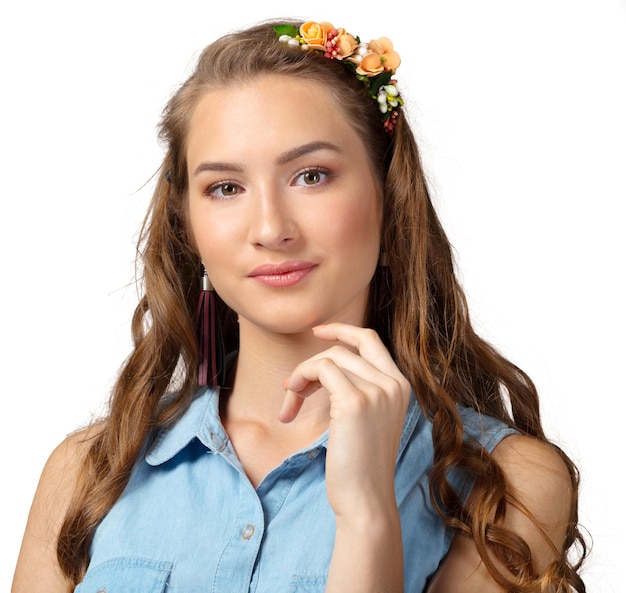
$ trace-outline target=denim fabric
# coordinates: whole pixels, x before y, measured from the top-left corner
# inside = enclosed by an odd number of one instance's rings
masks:
[[[198,395],[182,418],[171,429],[161,432],[136,466],[126,490],[97,529],[92,546],[90,567],[75,593],[250,593],[323,593],[334,541],[335,520],[326,495],[324,477],[327,434],[323,434],[314,444],[288,457],[265,477],[256,490],[249,482],[218,417],[218,391],[207,389]],[[405,422],[396,468],[396,497],[401,516],[405,569],[405,591],[413,593],[421,592],[449,549],[453,533],[445,527],[430,502],[427,474],[432,465],[431,427],[412,396]],[[497,421],[468,409],[460,409],[468,438],[478,439],[489,450],[513,431]],[[472,483],[456,473],[451,479],[462,496],[467,496]]]

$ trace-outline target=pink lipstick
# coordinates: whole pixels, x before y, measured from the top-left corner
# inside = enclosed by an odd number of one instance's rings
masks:
[[[295,285],[302,281],[318,265],[311,262],[303,261],[288,261],[278,264],[264,264],[253,269],[247,276],[262,284],[272,287],[287,287]]]

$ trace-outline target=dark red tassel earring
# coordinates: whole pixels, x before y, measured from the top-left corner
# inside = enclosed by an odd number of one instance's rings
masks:
[[[392,294],[391,283],[391,274],[386,253],[382,252],[379,257],[378,266],[372,281],[372,291],[373,304],[368,321],[369,326],[374,328],[378,333],[383,342],[388,349],[392,350],[391,335]]]
[[[199,299],[196,317],[198,352],[199,356],[198,363],[198,385],[216,387],[221,384],[224,367],[224,346],[220,323],[216,309],[215,292],[211,284],[206,271],[203,266],[202,281],[202,288]]]

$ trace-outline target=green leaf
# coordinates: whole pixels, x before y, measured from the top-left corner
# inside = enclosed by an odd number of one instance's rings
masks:
[[[341,62],[344,67],[351,72],[356,74],[356,69],[357,65],[352,62],[348,60],[342,60]]]
[[[372,79],[372,85],[378,89],[382,86],[386,85],[391,79],[393,75],[391,70],[386,70],[381,73]]]
[[[273,29],[278,36],[287,35],[294,37],[299,33],[299,29],[293,25],[287,24],[282,25],[278,25],[273,27]]]

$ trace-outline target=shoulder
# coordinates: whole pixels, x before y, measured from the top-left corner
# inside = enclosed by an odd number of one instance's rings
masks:
[[[493,450],[493,456],[504,474],[508,490],[512,499],[508,509],[507,526],[520,534],[530,545],[538,564],[547,565],[553,558],[550,548],[550,542],[560,551],[563,546],[571,515],[575,483],[563,458],[557,448],[546,442],[534,438],[517,435],[505,439]],[[533,517],[534,521],[529,519],[524,509]]]
[[[524,502],[538,519],[544,518],[548,521],[560,523],[569,519],[570,503],[574,483],[568,467],[558,449],[549,443],[534,438],[517,435],[506,437],[494,450],[492,455],[504,474],[510,491]]]
[[[56,557],[56,547],[58,535],[70,502],[85,457],[93,438],[102,430],[98,424],[70,435],[56,447],[50,455],[43,469],[30,511],[16,567],[11,593],[54,591],[65,591],[69,589],[60,571]]]
[[[52,452],[48,458],[43,470],[38,488],[49,486],[53,490],[68,484],[68,482],[74,482],[71,478],[73,474],[77,475],[81,464],[85,457],[94,438],[100,433],[101,429],[99,425],[94,425],[73,433],[66,437]]]
[[[526,436],[512,435],[503,439],[494,449],[492,455],[504,475],[509,495],[504,517],[504,526],[525,540],[531,550],[534,569],[542,571],[557,558],[563,548],[572,510],[574,482],[569,470],[557,448],[546,442]],[[450,550],[432,584],[429,593],[444,593],[458,589],[458,583],[465,583],[464,591],[487,593],[502,591],[490,575],[480,558],[476,546],[471,538],[460,533],[455,536]]]
[[[102,424],[96,424],[71,434],[62,441],[51,453],[43,469],[35,497],[35,502],[43,493],[48,501],[67,501],[68,496],[72,493],[85,458],[93,441],[102,431]]]

